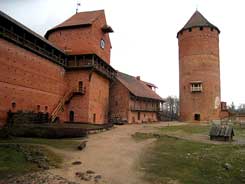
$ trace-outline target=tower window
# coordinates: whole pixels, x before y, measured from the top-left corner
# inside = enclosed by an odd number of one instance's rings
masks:
[[[213,28],[211,28],[211,31],[213,31]]]
[[[192,28],[187,29],[189,30],[190,33],[192,30]]]
[[[203,29],[203,27],[200,27],[201,32]]]
[[[203,89],[202,82],[198,81],[194,81],[196,82],[191,82],[190,87],[191,92],[202,92]]]

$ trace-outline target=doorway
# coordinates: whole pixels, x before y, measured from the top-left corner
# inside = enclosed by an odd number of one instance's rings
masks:
[[[195,114],[194,117],[195,122],[196,121],[200,121],[200,114]]]
[[[136,119],[140,120],[140,113],[139,111],[137,116],[139,117]]]
[[[74,122],[74,111],[70,111],[69,117],[69,121],[72,122]]]

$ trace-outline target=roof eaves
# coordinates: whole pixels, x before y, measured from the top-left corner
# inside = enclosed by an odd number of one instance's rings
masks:
[[[44,37],[47,39],[48,39],[50,33],[51,34],[53,32],[60,30],[68,29],[71,28],[84,27],[88,27],[92,25],[91,23],[85,23],[87,24],[75,25],[69,25],[61,27],[56,27],[49,30],[45,33]]]

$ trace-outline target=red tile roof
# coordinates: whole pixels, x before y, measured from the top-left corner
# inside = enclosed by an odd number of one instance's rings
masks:
[[[147,86],[151,87],[156,88],[158,88],[155,84],[143,81],[141,82],[144,82]]]
[[[58,29],[66,28],[70,27],[79,26],[88,26],[92,25],[92,24],[96,19],[102,15],[105,15],[104,10],[98,10],[96,11],[80,12],[75,14],[71,17],[62,23],[47,31],[47,33],[45,35],[46,39],[48,37],[49,33],[50,33]]]
[[[147,98],[157,100],[164,101],[161,97],[152,90],[146,85],[146,82],[136,79],[136,77],[128,75],[123,73],[119,72],[117,74],[117,78],[132,94],[138,97]]]

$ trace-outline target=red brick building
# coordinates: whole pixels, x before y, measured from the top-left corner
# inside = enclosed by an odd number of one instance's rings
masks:
[[[109,86],[114,77],[116,72],[110,65],[110,55],[111,45],[109,35],[113,30],[106,22],[104,11],[100,11],[84,12],[78,13],[73,16],[61,24],[48,31],[45,36],[47,39],[43,38],[26,27],[0,11],[0,116],[0,124],[6,122],[7,113],[10,109],[13,112],[21,110],[38,112],[36,111],[49,112],[54,121],[58,116],[61,121],[87,122],[92,123],[103,123],[108,122],[109,98]]]
[[[220,119],[221,106],[220,103],[220,71],[219,48],[219,36],[220,30],[206,19],[200,12],[196,11],[183,28],[179,31],[177,35],[179,47],[179,79],[180,101],[180,121],[206,121]]]
[[[117,72],[110,66],[110,59],[111,45],[109,34],[114,31],[107,25],[104,10],[84,12],[75,14],[67,20],[53,28],[47,31],[44,38],[35,33],[26,27],[2,12],[0,12],[0,91],[0,125],[6,122],[8,111],[14,112],[21,111],[44,112],[50,113],[51,121],[59,120],[62,122],[81,122],[102,124],[107,123],[109,119],[108,115],[110,110],[111,119],[118,117],[131,123],[135,123],[151,121],[157,121],[157,113],[160,109],[160,105],[164,100],[154,92],[156,85],[142,81],[138,78],[133,77],[119,72],[116,79],[115,77]]]
[[[134,123],[153,122],[158,121],[157,115],[161,108],[164,100],[152,90],[156,88],[155,84],[148,83],[140,80],[140,77],[135,77],[119,72],[117,72],[116,80],[112,84],[110,88],[110,118],[112,121],[117,120],[123,121],[129,123]]]

